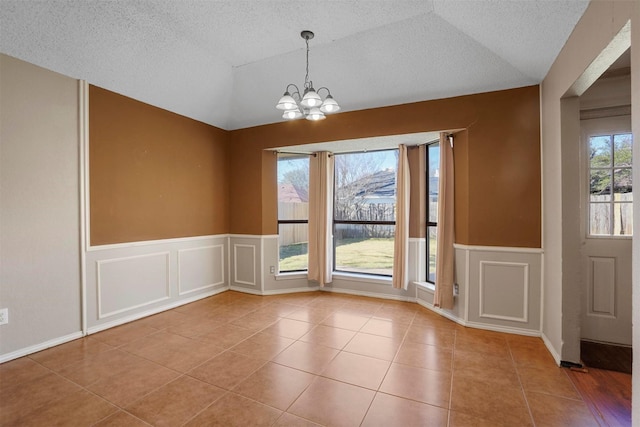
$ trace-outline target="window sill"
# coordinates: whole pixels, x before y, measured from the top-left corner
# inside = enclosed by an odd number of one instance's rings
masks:
[[[392,285],[392,277],[380,276],[363,274],[340,272],[333,272],[333,278],[352,281],[388,285]]]
[[[297,280],[304,279],[306,280],[308,276],[308,272],[292,272],[290,273],[279,273],[274,276],[274,277],[276,281],[289,280]]]
[[[586,239],[600,240],[604,239],[609,240],[632,240],[633,236],[631,235],[590,235],[586,236]]]
[[[432,293],[436,292],[435,291],[435,286],[433,283],[427,282],[414,282],[415,285]]]

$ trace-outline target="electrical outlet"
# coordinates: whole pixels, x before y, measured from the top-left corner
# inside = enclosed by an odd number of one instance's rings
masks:
[[[270,266],[270,274],[275,274],[275,266]]]
[[[454,295],[459,295],[459,286],[456,282],[454,285]]]
[[[0,325],[8,324],[9,320],[8,313],[8,308],[3,308],[5,309],[0,309]]]

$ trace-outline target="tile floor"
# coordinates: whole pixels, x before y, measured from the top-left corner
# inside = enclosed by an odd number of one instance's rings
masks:
[[[557,367],[540,339],[464,328],[415,304],[321,292],[262,297],[228,291],[221,294],[0,365],[0,426],[86,425],[105,426],[314,426],[318,425],[355,426],[595,426],[599,425],[566,373]]]

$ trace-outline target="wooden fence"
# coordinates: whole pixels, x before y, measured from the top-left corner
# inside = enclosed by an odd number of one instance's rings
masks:
[[[592,204],[590,210],[590,234],[595,235],[610,235],[611,219],[611,207],[610,203]],[[613,235],[624,235],[631,236],[633,233],[633,226],[632,203],[618,203],[614,205],[613,214]],[[633,199],[633,193],[614,194],[616,202],[631,202]],[[590,200],[593,202],[610,202],[610,195],[591,195]]]

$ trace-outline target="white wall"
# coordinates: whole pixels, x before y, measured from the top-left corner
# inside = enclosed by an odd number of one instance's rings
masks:
[[[543,293],[543,336],[551,350],[564,356],[573,352],[572,348],[564,349],[576,345],[573,339],[570,343],[563,334],[563,269],[562,252],[563,248],[562,177],[562,130],[561,98],[581,95],[624,49],[618,53],[621,47],[610,46],[622,28],[631,20],[632,117],[634,138],[634,162],[639,165],[640,136],[640,1],[592,1],[549,71],[542,84],[542,116],[543,238],[544,260]],[[640,284],[640,266],[638,237],[634,237],[634,272],[633,289],[634,315],[637,325],[640,300],[638,291]],[[634,328],[634,345],[636,360],[640,357],[640,336],[638,328]],[[640,413],[640,393],[634,393],[634,414]],[[639,203],[634,203],[634,217],[638,220]],[[639,390],[638,376],[634,375],[635,390]],[[634,179],[639,180],[638,168],[634,169]],[[565,324],[566,333],[572,333],[571,326]]]
[[[9,324],[0,326],[0,361],[12,358],[12,354],[23,349],[34,349],[80,336],[81,326],[80,291],[80,230],[78,106],[78,81],[4,55],[0,55],[0,308],[9,308]]]

